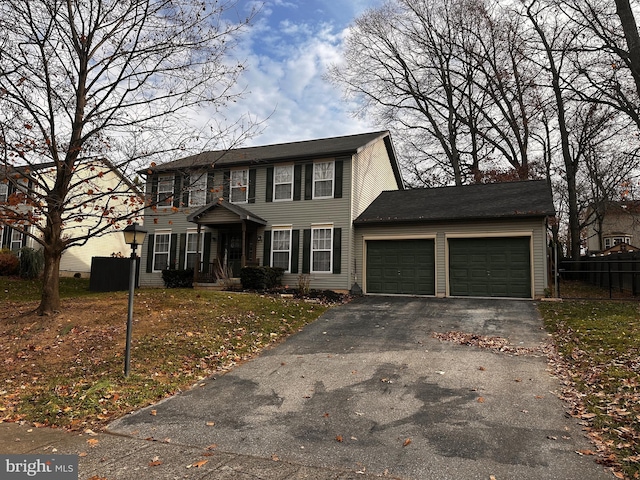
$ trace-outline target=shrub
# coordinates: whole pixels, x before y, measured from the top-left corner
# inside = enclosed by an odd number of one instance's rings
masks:
[[[166,288],[193,288],[193,283],[194,273],[193,269],[189,268],[190,269],[180,270],[170,269],[162,270],[162,277]]]
[[[44,262],[44,258],[42,249],[36,250],[29,247],[24,247],[20,250],[19,263],[19,272],[21,277],[31,279],[37,278],[43,270]]]
[[[13,252],[8,249],[0,249],[0,276],[6,276],[13,275],[17,274],[19,270],[20,262],[17,256]]]
[[[242,268],[240,277],[243,288],[248,289],[263,290],[273,288],[280,285],[281,280],[284,273],[284,269],[275,267],[260,266],[258,267],[246,267]]]

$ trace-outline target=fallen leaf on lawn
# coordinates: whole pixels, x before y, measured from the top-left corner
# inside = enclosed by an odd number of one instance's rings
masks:
[[[497,480],[495,476],[494,475],[490,475],[489,479],[492,480]]]
[[[616,478],[623,479],[625,478],[625,475],[621,472],[613,472],[613,473]]]
[[[276,461],[276,462],[280,460],[278,456],[276,455],[272,455],[271,459],[274,461]]]
[[[95,475],[91,477],[87,480],[109,480],[105,477],[100,477],[96,475]]]
[[[478,397],[477,402],[480,403],[484,403],[485,401],[484,397]]]
[[[412,440],[409,438],[407,438],[403,443],[403,447],[405,447],[409,445],[410,443],[411,445]]]
[[[215,422],[213,421],[207,421],[206,424],[206,426],[214,426],[215,424]]]
[[[157,414],[157,410],[151,410],[150,414],[153,416],[156,416]]]
[[[213,450],[217,448],[217,444],[212,444],[208,446],[207,445],[206,450]]]
[[[486,367],[481,366],[478,368],[478,370],[483,371],[487,370],[484,368]]]
[[[99,442],[99,441],[100,440],[96,439],[91,438],[93,439],[88,439],[87,442],[92,448],[96,446]]]
[[[520,383],[518,382],[522,382],[522,379],[518,378],[514,379],[514,381]]]
[[[330,414],[328,413],[324,413],[323,417],[324,416],[326,418],[330,416]]]
[[[77,455],[80,457],[86,457],[88,455],[87,452],[81,452]]]
[[[343,442],[343,438],[342,435],[337,435],[335,439],[338,442]]]
[[[90,429],[85,429],[84,432],[85,433],[91,436],[97,436],[97,433],[96,433]]]
[[[537,395],[533,398],[538,399],[544,399],[544,395]]]
[[[597,416],[595,413],[585,413],[581,415],[580,414],[580,418],[585,419],[591,419]]]
[[[152,467],[157,466],[162,464],[162,461],[158,460],[154,460],[150,462],[149,463],[149,467]]]

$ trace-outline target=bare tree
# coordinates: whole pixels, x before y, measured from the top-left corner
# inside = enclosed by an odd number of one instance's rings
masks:
[[[236,38],[250,18],[233,18],[234,3],[191,0],[3,0],[0,4],[0,154],[2,180],[11,184],[16,195],[0,211],[0,221],[30,236],[43,247],[45,261],[42,297],[38,312],[48,315],[60,308],[58,285],[61,254],[70,246],[83,244],[90,236],[104,233],[108,227],[126,224],[143,206],[125,192],[123,181],[114,192],[99,191],[98,180],[105,171],[95,163],[106,158],[117,168],[160,160],[172,152],[183,152],[192,146],[220,137],[220,131],[214,124],[195,129],[187,119],[203,106],[217,112],[236,97],[232,89],[244,66],[228,57]],[[70,228],[76,221],[86,227],[77,232]]]

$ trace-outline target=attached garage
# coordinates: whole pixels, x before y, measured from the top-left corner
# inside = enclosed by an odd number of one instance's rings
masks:
[[[367,271],[366,284],[368,293],[387,294],[435,295],[435,262],[434,239],[404,239],[402,240],[370,240],[366,242]]]
[[[518,182],[382,192],[354,221],[356,267],[361,264],[362,278],[362,291],[366,294],[391,294],[486,297],[534,298],[543,296],[548,285],[547,218],[555,214],[550,189],[545,181],[523,181]],[[354,276],[354,285],[360,278]]]
[[[531,263],[530,236],[494,238],[448,238],[449,268],[449,295],[454,296],[531,298]]]

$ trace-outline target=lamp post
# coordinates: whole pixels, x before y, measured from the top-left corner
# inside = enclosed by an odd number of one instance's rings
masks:
[[[128,313],[126,337],[125,359],[124,370],[124,376],[128,378],[129,372],[131,335],[133,312],[133,302],[135,285],[136,271],[136,252],[137,246],[143,244],[147,231],[141,228],[136,222],[127,226],[123,231],[125,241],[132,249],[130,260],[129,292],[128,307]]]

